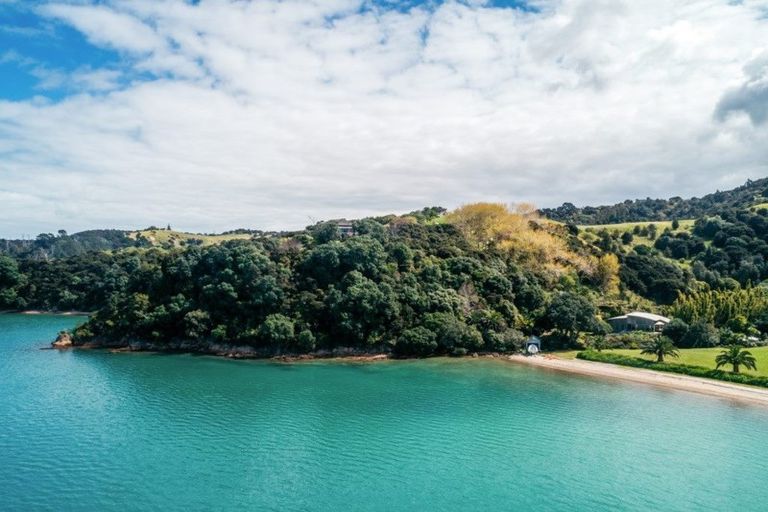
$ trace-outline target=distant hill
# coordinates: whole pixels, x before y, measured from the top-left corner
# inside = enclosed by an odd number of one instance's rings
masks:
[[[768,202],[768,177],[753,181],[748,181],[744,185],[728,191],[719,191],[697,198],[684,199],[680,197],[673,197],[669,199],[644,199],[628,200],[614,205],[577,207],[571,203],[564,203],[561,207],[540,209],[540,211],[545,217],[561,222],[579,225],[595,225],[650,221],[664,221],[678,219],[692,219],[716,214],[724,209],[737,208],[744,208]]]
[[[128,232],[120,230],[104,229],[84,231],[70,235],[64,231],[60,231],[55,235],[51,233],[41,233],[33,240],[8,240],[0,239],[0,252],[19,258],[35,258],[40,259],[72,257],[95,251],[101,251],[116,250],[137,245],[135,240],[128,237]]]
[[[79,232],[70,235],[61,230],[57,234],[42,233],[32,240],[8,240],[0,239],[0,254],[6,254],[16,258],[51,259],[73,257],[96,251],[114,251],[131,247],[158,247],[168,249],[192,245],[208,246],[230,240],[239,239],[247,240],[256,235],[264,235],[261,231],[241,229],[220,234],[199,234],[151,227],[144,230],[132,231],[104,229]]]

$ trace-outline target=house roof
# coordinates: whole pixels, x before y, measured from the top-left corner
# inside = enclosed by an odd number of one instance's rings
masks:
[[[651,321],[656,322],[668,323],[672,320],[670,318],[655,314],[651,313],[635,311],[628,314],[610,318],[607,320],[623,320],[631,318],[640,318]]]
[[[632,312],[627,314],[627,317],[643,318],[649,320],[656,322],[670,322],[671,320],[670,318],[655,314],[651,313],[643,312]]]

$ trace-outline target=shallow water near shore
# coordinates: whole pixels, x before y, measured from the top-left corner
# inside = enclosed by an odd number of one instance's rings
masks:
[[[21,511],[277,510],[327,511],[350,510],[666,510],[764,510],[768,499],[766,446],[768,442],[768,410],[697,395],[644,386],[557,374],[494,360],[446,359],[368,363],[306,362],[291,364],[173,355],[43,350],[61,329],[76,325],[78,317],[0,315],[0,509]]]

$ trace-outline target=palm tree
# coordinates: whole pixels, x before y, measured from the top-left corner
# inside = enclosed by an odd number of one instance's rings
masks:
[[[732,365],[733,369],[733,373],[738,374],[740,366],[744,366],[748,369],[756,370],[756,359],[750,352],[745,350],[740,346],[732,345],[717,355],[715,360],[717,369],[726,365]]]
[[[661,363],[664,362],[664,357],[667,356],[676,358],[679,357],[679,352],[671,340],[665,336],[660,336],[649,342],[643,347],[641,354],[655,355],[657,358],[657,362]]]

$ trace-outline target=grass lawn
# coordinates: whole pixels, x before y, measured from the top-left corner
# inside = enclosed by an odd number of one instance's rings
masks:
[[[592,225],[583,225],[578,227],[582,230],[592,229],[598,232],[604,229],[611,231],[617,231],[621,232],[632,231],[635,226],[647,226],[651,224],[655,224],[660,235],[668,226],[671,230],[672,221],[650,221],[648,222],[632,222],[612,224]],[[695,220],[689,219],[678,220],[680,228],[676,231],[689,230],[693,225]]]
[[[680,349],[680,357],[677,359],[672,358],[667,360],[670,362],[678,363],[715,369],[715,357],[724,349],[720,347],[710,348]],[[746,374],[758,376],[768,377],[768,347],[757,347],[755,348],[746,348],[757,360],[757,371],[746,370],[742,369],[741,372]],[[641,357],[650,360],[655,360],[654,356],[640,355],[640,350],[620,349],[610,349],[603,352],[619,354],[624,356]],[[565,351],[553,353],[557,356],[566,359],[571,359],[575,358],[578,351]],[[723,370],[730,371],[731,367],[724,367]]]
[[[596,243],[599,238],[598,233],[604,229],[614,233],[618,233],[633,232],[635,226],[647,226],[653,223],[657,228],[657,236],[660,236],[668,227],[671,231],[672,221],[655,221],[653,222],[633,222],[612,224],[592,225],[584,225],[578,226],[580,231],[580,238],[588,243]],[[634,235],[629,247],[634,247],[641,244],[653,246],[655,239],[640,235]],[[679,220],[679,228],[672,233],[676,233],[688,231],[689,232],[693,230],[694,220]]]
[[[160,245],[171,242],[176,247],[182,246],[181,241],[197,240],[201,240],[204,246],[214,245],[225,241],[237,239],[242,239],[246,240],[251,238],[251,234],[207,235],[164,230],[147,230],[135,232],[129,234],[130,238],[135,238],[140,234],[151,241],[155,245]]]

